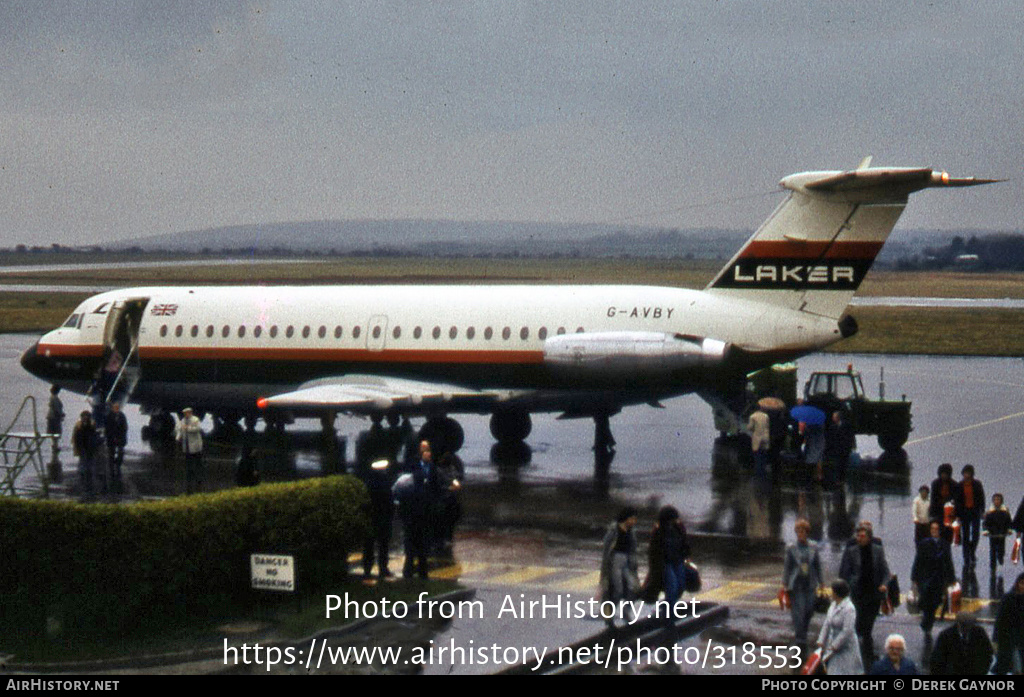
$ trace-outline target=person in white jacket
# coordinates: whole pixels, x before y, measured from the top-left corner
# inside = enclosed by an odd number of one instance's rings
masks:
[[[203,441],[200,419],[193,414],[192,408],[186,407],[183,411],[176,430],[176,439],[180,446],[185,457],[186,477],[186,493],[190,494],[202,490],[204,477],[203,466]]]
[[[818,638],[818,644],[822,651],[822,660],[829,675],[864,675],[864,670],[859,643],[855,628],[856,622],[856,610],[849,596],[849,585],[841,579],[835,581],[832,585],[833,601],[828,611]]]

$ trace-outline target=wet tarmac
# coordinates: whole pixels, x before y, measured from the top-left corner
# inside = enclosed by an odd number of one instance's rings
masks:
[[[884,541],[890,566],[907,589],[913,553],[912,499],[921,484],[930,483],[940,462],[951,462],[957,474],[964,463],[973,463],[988,495],[1001,491],[1012,514],[1024,493],[1024,444],[1019,436],[1024,415],[1024,363],[1020,359],[819,355],[800,360],[801,380],[815,370],[841,370],[851,361],[862,373],[870,395],[876,396],[880,369],[884,366],[887,397],[912,399],[914,430],[906,446],[907,466],[879,472],[875,466],[881,451],[873,438],[858,437],[859,466],[852,467],[846,484],[816,485],[797,469],[762,481],[715,454],[711,410],[701,399],[690,396],[667,401],[664,409],[630,407],[610,420],[618,444],[606,483],[594,479],[593,424],[589,421],[558,421],[554,415],[535,415],[528,453],[512,454],[493,448],[485,417],[460,417],[467,438],[461,454],[466,466],[466,525],[456,547],[461,558],[477,565],[477,575],[466,572],[464,582],[487,586],[488,579],[504,575],[487,564],[504,564],[508,571],[532,565],[559,571],[578,570],[591,588],[595,548],[604,527],[623,502],[642,506],[641,526],[649,524],[658,505],[671,504],[679,508],[694,538],[695,557],[706,569],[721,602],[751,602],[762,611],[771,602],[780,572],[781,549],[793,540],[793,522],[799,514],[811,519],[813,539],[822,539],[823,560],[831,575],[838,566],[838,554],[858,519],[872,520],[876,535]],[[125,466],[129,497],[167,496],[184,491],[183,466],[172,456],[154,454],[138,431],[145,422],[134,406],[125,409],[131,426]],[[264,481],[317,475],[336,466],[336,457],[323,455],[318,422],[302,421],[289,428],[286,442],[264,440],[261,470]],[[48,385],[22,371],[17,359],[35,338],[25,335],[0,335],[0,423],[6,427],[24,396],[34,395],[44,410]],[[210,448],[209,487],[232,487],[237,443],[229,442]],[[991,596],[987,539],[978,544],[977,594],[982,599]],[[366,420],[338,418],[339,436],[351,443],[368,424]],[[65,393],[66,432],[85,403],[82,397]],[[38,487],[38,479],[28,470],[18,484],[28,490]],[[74,467],[64,456],[69,494],[74,494]],[[1000,572],[1008,587],[1020,568],[1010,566]],[[508,588],[529,587],[530,581],[510,576]],[[959,576],[962,563],[958,549],[953,554]]]

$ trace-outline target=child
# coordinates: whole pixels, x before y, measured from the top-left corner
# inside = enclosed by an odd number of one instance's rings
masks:
[[[916,545],[929,536],[930,524],[931,520],[929,514],[930,498],[929,500],[930,488],[926,485],[922,485],[919,490],[920,496],[914,500],[913,509],[913,521],[915,525],[915,534],[914,539]]]
[[[994,577],[998,565],[1004,565],[1005,545],[1005,540],[1010,528],[1012,519],[1008,510],[1004,504],[1003,494],[995,493],[992,497],[992,506],[985,514],[983,524],[984,534],[989,536],[990,542],[990,561],[991,571]]]

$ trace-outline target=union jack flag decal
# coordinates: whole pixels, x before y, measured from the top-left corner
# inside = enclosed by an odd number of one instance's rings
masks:
[[[175,315],[178,308],[178,304],[160,304],[154,306],[151,311],[151,315],[164,316],[168,316]]]

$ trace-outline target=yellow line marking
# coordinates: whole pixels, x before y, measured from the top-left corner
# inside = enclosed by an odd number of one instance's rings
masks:
[[[562,590],[580,592],[596,592],[600,581],[600,571],[594,571],[587,573],[582,573],[577,577],[556,583],[553,587],[558,590]]]
[[[994,419],[932,435],[921,438],[910,440],[904,445],[914,445],[934,439],[951,435],[979,428],[1009,420],[1024,417],[1024,412],[1017,413],[1008,415]]]
[[[539,578],[557,573],[562,569],[547,567],[538,567],[528,566],[493,577],[485,579],[485,583],[498,585],[505,584],[526,584]]]
[[[462,562],[430,571],[430,577],[438,579],[456,579],[466,575],[480,572],[486,570],[491,565],[481,562]]]
[[[703,591],[696,594],[696,597],[701,600],[710,600],[716,602],[723,602],[731,600],[758,590],[768,588],[770,584],[738,581],[730,581],[723,585],[705,592]]]

